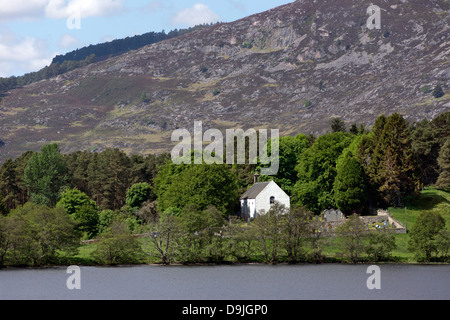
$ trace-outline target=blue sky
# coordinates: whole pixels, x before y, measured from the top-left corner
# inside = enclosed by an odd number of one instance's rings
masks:
[[[85,46],[152,31],[165,31],[192,26],[200,23],[221,21],[229,22],[288,3],[294,0],[137,0],[0,0],[0,77],[5,77],[13,75],[21,75],[27,72],[36,71],[49,64],[54,56]]]

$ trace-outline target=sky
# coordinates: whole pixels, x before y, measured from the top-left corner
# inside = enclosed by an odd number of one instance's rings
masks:
[[[85,46],[141,34],[152,31],[159,32],[163,30],[167,32],[176,28],[183,28],[204,23],[219,22],[229,22],[288,3],[295,0],[112,0],[0,0],[0,77],[19,76],[25,73],[36,71],[50,64],[55,55],[62,54]]]

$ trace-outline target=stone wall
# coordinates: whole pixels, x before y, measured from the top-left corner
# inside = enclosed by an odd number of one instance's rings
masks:
[[[382,229],[386,229],[394,233],[406,233],[406,229],[400,222],[393,218],[391,216],[388,211],[384,210],[377,210],[377,216],[361,216],[361,218],[366,225],[367,229],[369,229],[369,225],[379,224]],[[339,221],[321,221],[318,230],[322,232],[334,233],[336,227],[341,224],[347,220],[341,220]]]

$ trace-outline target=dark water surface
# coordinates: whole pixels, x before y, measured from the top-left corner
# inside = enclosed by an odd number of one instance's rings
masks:
[[[367,281],[372,274],[367,272],[369,265],[354,265],[325,264],[321,265],[246,265],[228,266],[140,266],[120,267],[81,267],[80,279],[81,289],[69,290],[66,283],[71,274],[66,273],[67,268],[31,269],[9,269],[0,271],[0,300],[16,299],[37,300],[59,299],[68,300],[76,299],[87,300],[225,300],[344,300],[389,299],[411,300],[420,299],[446,300],[450,299],[450,266],[442,265],[429,266],[421,265],[380,265],[380,289],[368,290]]]

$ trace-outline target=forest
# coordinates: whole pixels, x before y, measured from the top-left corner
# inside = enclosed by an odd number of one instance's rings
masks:
[[[278,262],[334,262],[332,256],[324,253],[331,240],[318,233],[317,223],[323,209],[338,208],[349,218],[336,232],[341,253],[335,255],[349,262],[395,260],[391,254],[395,247],[395,236],[387,232],[366,233],[358,215],[370,215],[375,208],[402,208],[416,201],[425,188],[430,186],[447,194],[450,190],[450,112],[446,112],[431,120],[409,123],[400,114],[380,115],[370,130],[361,125],[353,124],[348,129],[343,120],[336,118],[330,124],[330,132],[317,137],[303,134],[281,137],[279,141],[279,172],[274,176],[261,176],[261,180],[273,180],[291,196],[291,210],[276,205],[265,215],[248,222],[239,218],[239,196],[253,184],[253,175],[260,170],[259,165],[197,164],[172,164],[169,154],[128,155],[117,148],[94,152],[80,151],[68,154],[61,153],[57,144],[45,144],[39,152],[26,152],[16,159],[7,159],[0,168],[0,266],[43,265],[84,261],[79,252],[88,252],[89,262],[103,264],[114,264],[144,262],[169,263]],[[448,261],[450,237],[446,222],[448,214],[430,212],[419,217],[408,235],[408,245],[418,261]],[[94,245],[80,245],[81,240],[94,240]]]
[[[55,56],[50,64],[38,71],[24,74],[20,76],[0,77],[0,96],[10,90],[24,86],[44,79],[48,79],[87,65],[115,56],[125,53],[132,50],[136,50],[142,47],[179,36],[180,36],[207,26],[210,24],[205,24],[183,29],[174,29],[167,33],[164,30],[160,32],[150,32],[121,39],[116,39],[108,42],[91,45],[63,54]]]

